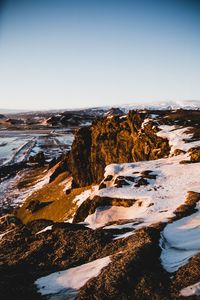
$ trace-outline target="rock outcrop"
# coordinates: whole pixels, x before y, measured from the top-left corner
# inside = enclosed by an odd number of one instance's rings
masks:
[[[200,193],[194,192],[198,187],[198,164],[200,160],[200,150],[198,145],[188,150],[176,149],[173,154],[181,157],[170,157],[159,161],[134,164],[108,167],[104,178],[104,169],[108,164],[134,162],[146,160],[155,160],[169,155],[170,149],[168,140],[158,136],[159,125],[173,125],[169,132],[176,135],[176,119],[181,117],[179,125],[198,124],[199,112],[191,113],[191,122],[184,120],[186,112],[161,112],[155,118],[155,112],[141,112],[133,111],[125,116],[111,116],[97,119],[92,126],[83,127],[78,130],[70,152],[59,158],[51,161],[48,172],[44,177],[51,181],[28,197],[22,207],[10,214],[0,218],[0,279],[1,299],[71,299],[68,293],[70,288],[61,286],[61,291],[51,292],[46,296],[39,295],[34,281],[55,272],[80,267],[87,273],[84,265],[91,262],[96,263],[97,259],[109,257],[109,262],[96,276],[87,276],[88,280],[75,290],[77,300],[110,299],[116,300],[137,299],[182,299],[179,290],[200,281],[200,253],[196,254],[176,271],[168,274],[161,259],[163,248],[164,230],[176,221],[191,215],[188,231],[190,236],[194,227],[198,227],[198,219],[193,219],[192,214],[197,214],[199,207]],[[190,135],[185,141],[189,143],[199,138],[199,124],[186,129],[195,136]],[[99,223],[98,217],[103,210],[110,210],[107,218]],[[183,156],[188,167],[196,167],[192,170],[182,168],[179,164]],[[23,187],[30,184],[30,178],[24,178],[18,185]],[[139,213],[122,214],[115,211],[129,210],[132,208]],[[6,167],[0,170],[0,178],[10,170]],[[42,162],[43,155],[33,158],[33,162]],[[184,203],[185,192],[180,192],[187,185],[187,197]],[[99,226],[94,228],[90,218]],[[89,185],[99,183],[99,187]],[[188,180],[194,175],[194,181]],[[198,299],[197,295],[190,299]],[[82,279],[77,275],[77,281]]]
[[[169,154],[170,148],[167,140],[157,136],[156,133],[158,129],[152,122],[150,122],[144,125],[143,123],[148,114],[133,111],[124,117],[115,116],[111,118],[104,118],[98,119],[89,127],[83,127],[77,131],[67,163],[69,169],[74,179],[74,185],[80,187],[88,185],[92,183],[99,183],[103,178],[105,166],[106,166],[112,163],[122,163],[146,160],[151,160],[161,158],[166,156]]]

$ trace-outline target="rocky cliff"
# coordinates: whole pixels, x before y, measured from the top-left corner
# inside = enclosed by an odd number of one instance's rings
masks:
[[[97,119],[91,126],[82,128],[77,131],[67,163],[73,177],[75,186],[81,187],[95,183],[99,183],[103,178],[105,166],[112,163],[121,163],[148,160],[152,160],[164,157],[168,155],[170,150],[168,140],[157,136],[155,132],[159,131],[152,121],[145,125],[145,119],[148,118],[148,113],[140,113],[135,111],[131,111],[125,116],[116,116]]]

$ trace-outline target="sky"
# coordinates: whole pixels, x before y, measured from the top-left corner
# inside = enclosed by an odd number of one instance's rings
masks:
[[[0,108],[21,109],[55,109],[110,105],[115,107],[120,104],[153,101],[200,99],[200,1],[186,0],[69,0],[0,0]]]

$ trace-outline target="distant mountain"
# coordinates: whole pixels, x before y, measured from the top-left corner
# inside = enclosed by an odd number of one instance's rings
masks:
[[[143,109],[160,110],[164,110],[168,109],[170,110],[179,109],[183,108],[188,110],[191,109],[200,109],[200,100],[178,100],[176,101],[168,101],[152,102],[140,103],[130,104],[119,106],[122,108],[126,111],[130,110],[131,109]]]
[[[15,114],[16,113],[27,112],[27,110],[20,109],[22,110],[18,109],[1,109],[0,107],[0,114]]]
[[[36,111],[38,110],[8,109],[1,109],[0,107],[0,114],[8,114],[27,113],[25,112],[32,113],[44,112],[55,113],[63,112],[72,113],[76,113],[78,112],[83,114],[88,113],[94,113],[97,115],[102,115],[105,111],[118,109],[123,111],[126,112],[132,109],[143,109],[160,110],[164,110],[168,109],[170,110],[183,108],[186,109],[200,109],[200,100],[178,100],[176,101],[148,101],[146,102],[136,101],[132,103],[124,104],[120,104],[115,106],[108,106],[110,105],[99,107],[90,107],[71,109],[47,109]]]

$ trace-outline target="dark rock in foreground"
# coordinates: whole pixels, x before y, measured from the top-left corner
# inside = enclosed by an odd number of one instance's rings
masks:
[[[124,239],[113,240],[113,234],[108,231],[99,229],[94,231],[81,225],[62,223],[54,223],[43,220],[38,220],[25,225],[20,224],[4,237],[1,243],[1,252],[0,256],[1,260],[0,274],[1,278],[1,299],[15,299],[16,294],[21,299],[42,299],[37,293],[34,281],[38,278],[58,270],[62,270],[76,266],[110,255],[112,261],[103,271],[100,275],[88,281],[82,288],[77,299],[104,299],[105,294],[108,299],[129,299],[129,297],[136,299],[169,299],[169,279],[167,275],[160,265],[159,260],[160,250],[158,243],[160,232],[160,227],[142,229],[137,231],[136,234]],[[40,233],[36,232],[50,224],[53,225],[52,229]]]

